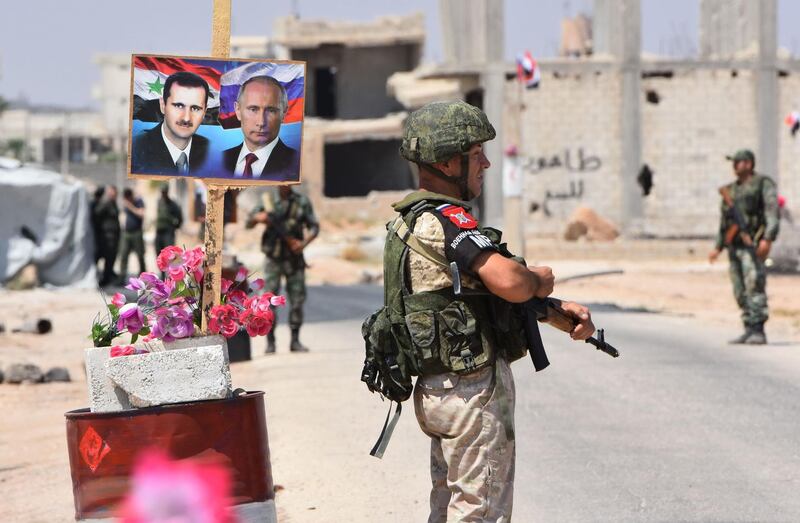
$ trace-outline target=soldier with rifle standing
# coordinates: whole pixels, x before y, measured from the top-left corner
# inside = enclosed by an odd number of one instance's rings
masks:
[[[714,263],[723,249],[727,247],[729,259],[729,275],[733,285],[734,295],[740,310],[745,332],[729,342],[735,344],[747,344],[760,345],[768,343],[763,328],[768,318],[768,311],[766,291],[766,272],[765,261],[779,230],[779,218],[777,188],[773,180],[754,171],[755,157],[751,150],[742,149],[725,158],[732,161],[736,181],[720,188],[719,192],[722,196],[720,226],[717,234],[715,247],[709,255],[709,262]]]
[[[283,185],[278,188],[277,194],[272,190],[262,193],[262,204],[255,207],[247,220],[246,227],[251,228],[258,223],[266,224],[262,239],[262,251],[266,255],[265,274],[265,288],[276,294],[280,292],[281,278],[285,279],[290,310],[289,323],[291,330],[290,351],[295,352],[305,352],[309,350],[299,341],[299,332],[303,322],[303,306],[306,296],[305,273],[306,264],[303,253],[304,248],[319,234],[319,226],[309,199],[305,196],[293,190],[291,186]],[[268,334],[266,353],[271,354],[276,351],[274,329]]]
[[[515,458],[514,416],[515,388],[509,363],[521,357],[538,343],[538,355],[532,354],[538,371],[547,365],[536,321],[546,321],[569,333],[572,339],[588,341],[595,330],[588,307],[547,298],[553,292],[554,276],[549,266],[530,266],[508,252],[497,230],[481,226],[471,214],[468,202],[481,194],[485,172],[491,166],[483,151],[483,144],[495,138],[495,131],[483,111],[462,101],[431,103],[412,113],[406,120],[400,154],[418,166],[420,189],[392,206],[400,215],[389,224],[384,255],[384,307],[367,319],[361,329],[366,342],[366,356],[361,378],[372,391],[398,403],[394,418],[386,423],[371,455],[381,457],[401,410],[401,403],[412,395],[412,377],[418,376],[413,391],[414,406],[420,429],[431,438],[430,467],[432,484],[429,522],[460,521],[507,521],[511,520]],[[616,351],[602,340],[593,340],[596,346],[616,357]]]

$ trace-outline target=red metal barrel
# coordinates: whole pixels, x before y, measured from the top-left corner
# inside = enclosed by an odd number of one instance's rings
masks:
[[[274,498],[263,392],[254,391],[229,399],[178,404],[108,413],[93,413],[87,408],[66,412],[67,439],[76,514],[76,519],[112,517],[116,507],[128,490],[128,479],[139,451],[154,447],[163,449],[176,459],[196,457],[222,462],[233,471],[234,499],[237,504],[266,501]]]

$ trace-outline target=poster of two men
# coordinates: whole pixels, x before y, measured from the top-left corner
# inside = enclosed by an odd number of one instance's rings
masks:
[[[185,176],[196,178],[225,180],[239,185],[299,182],[305,86],[305,62],[265,61],[134,55],[132,61],[129,172],[130,176]]]

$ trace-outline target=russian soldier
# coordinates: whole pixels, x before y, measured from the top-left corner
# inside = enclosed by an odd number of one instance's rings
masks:
[[[393,325],[389,336],[412,352],[391,360],[387,374],[378,379],[389,390],[400,390],[398,401],[404,399],[403,385],[392,377],[393,369],[414,366],[413,374],[418,376],[413,392],[416,417],[421,428],[431,439],[431,469],[430,522],[459,521],[510,521],[512,507],[515,449],[513,417],[515,390],[509,363],[525,354],[523,345],[511,330],[507,313],[512,303],[522,303],[534,297],[546,298],[553,291],[554,277],[550,267],[530,267],[513,257],[500,242],[500,231],[482,227],[470,213],[468,201],[480,195],[486,169],[491,166],[483,151],[483,143],[495,138],[495,131],[482,111],[461,101],[431,103],[411,114],[406,121],[400,154],[418,166],[420,189],[393,206],[401,217],[389,226],[384,262],[386,306],[366,322],[365,336],[377,322],[386,321]],[[595,331],[587,307],[564,301],[561,306],[573,317],[576,323],[571,338],[583,341]],[[396,255],[394,233],[408,246],[407,255]],[[399,322],[407,331],[407,343],[393,318],[399,308],[404,316]],[[365,365],[365,381],[375,378]]]

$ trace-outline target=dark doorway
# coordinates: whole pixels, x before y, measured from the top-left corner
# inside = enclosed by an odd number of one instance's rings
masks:
[[[315,100],[316,116],[323,118],[337,118],[336,95],[336,74],[337,72],[335,67],[320,67],[315,69]]]
[[[326,144],[324,153],[325,157],[324,193],[325,197],[366,196],[370,191],[391,190],[407,190],[416,188],[410,165],[398,155],[401,140],[363,140],[351,142]]]

